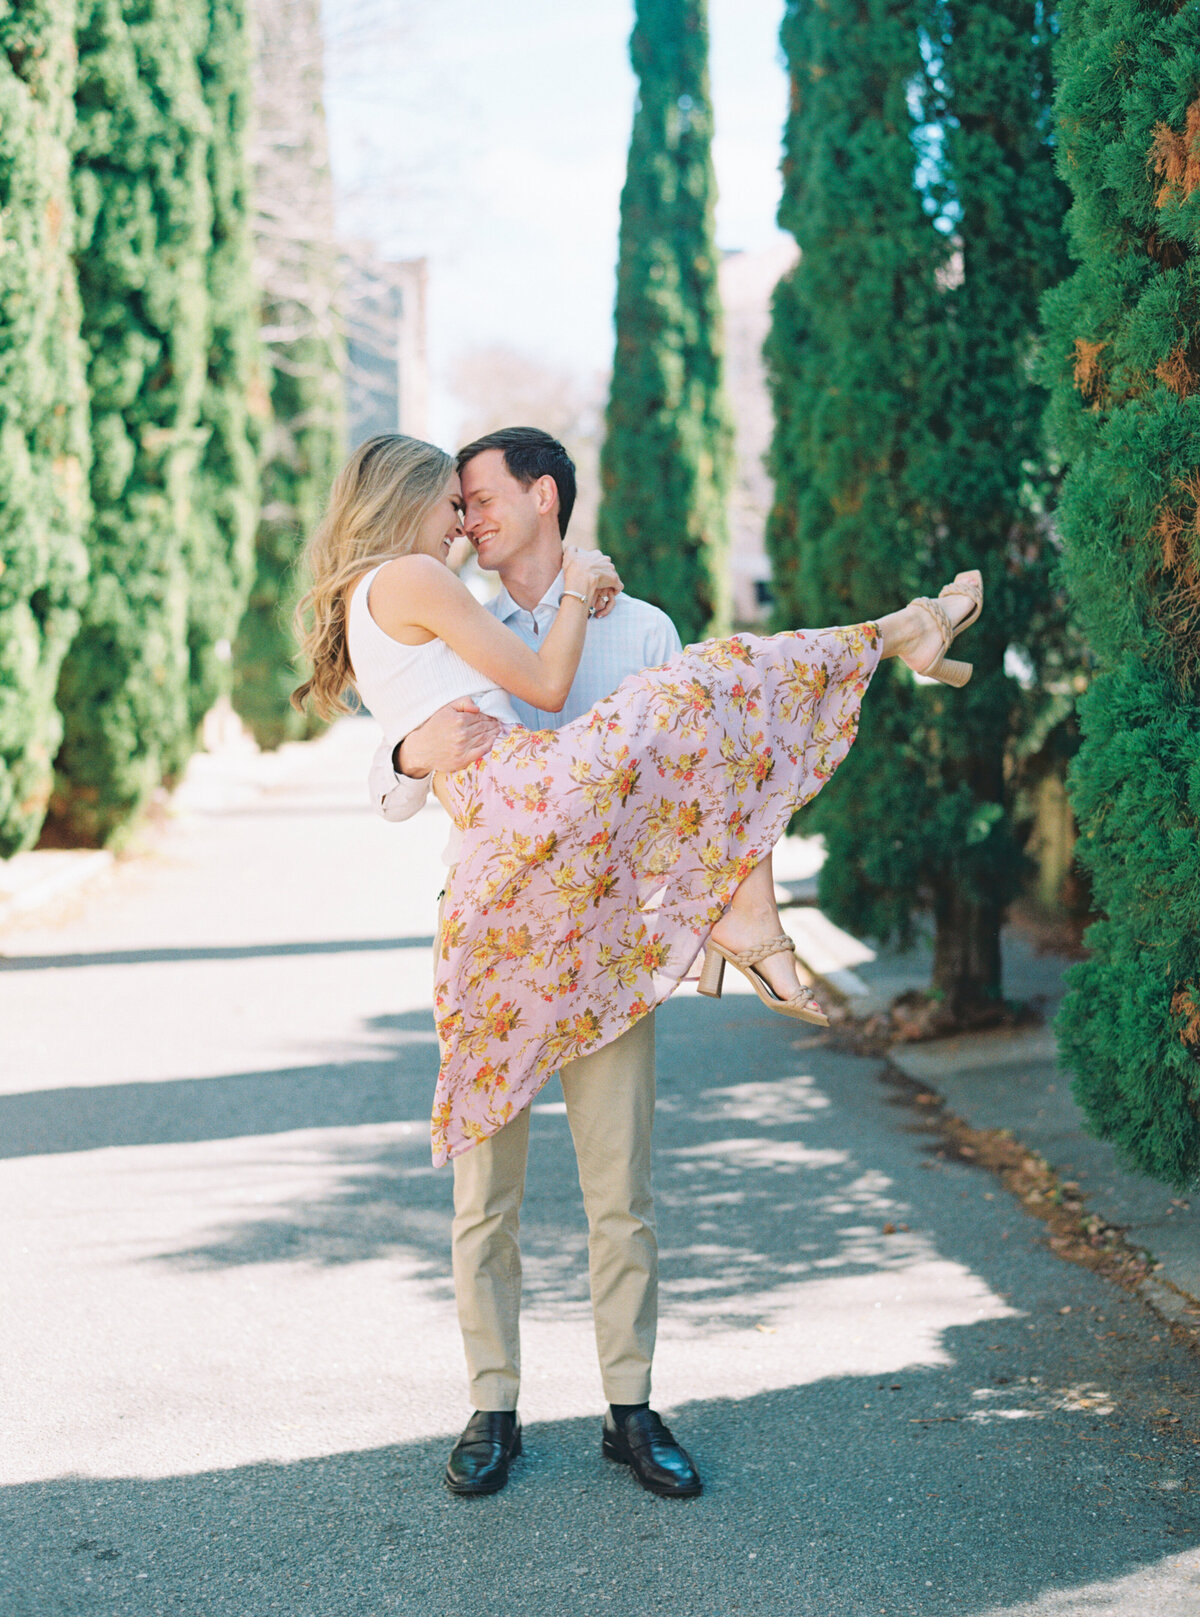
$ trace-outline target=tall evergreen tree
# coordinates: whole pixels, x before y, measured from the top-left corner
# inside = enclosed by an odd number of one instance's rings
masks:
[[[211,242],[207,256],[208,346],[205,382],[199,413],[204,442],[197,470],[188,572],[189,716],[194,727],[231,684],[231,645],[247,602],[254,566],[254,540],[259,508],[258,451],[269,410],[259,336],[259,298],[251,267],[250,172],[248,141],[251,90],[249,25],[245,0],[207,0],[207,36],[199,58],[201,87],[211,119],[206,168],[212,208]]]
[[[790,0],[782,35],[792,79],[781,220],[796,236],[802,259],[778,290],[767,353],[778,420],[771,457],[777,492],[769,529],[780,624],[860,618],[977,565],[984,573],[988,611],[961,654],[976,662],[975,681],[962,692],[918,683],[901,665],[884,666],[841,792],[819,800],[808,824],[827,836],[821,898],[835,916],[876,936],[908,939],[916,913],[928,907],[936,923],[933,989],[942,1019],[957,1023],[995,1014],[1001,997],[1000,924],[1021,876],[1007,758],[1042,700],[1039,678],[1027,692],[1004,672],[1004,650],[1014,646],[1037,676],[1062,645],[1046,601],[1052,550],[1044,512],[1051,481],[1037,442],[1042,397],[1028,375],[1040,293],[1061,274],[1061,198],[1049,150],[1049,29],[1041,6],[1026,0],[926,4],[911,0]]]
[[[1064,12],[1057,107],[1062,175],[1074,192],[1069,233],[1077,270],[1046,302],[1047,358],[1056,382],[1049,420],[1053,439],[1071,463],[1060,506],[1069,584],[1100,669],[1081,705],[1082,746],[1073,769],[1072,792],[1100,919],[1087,931],[1090,958],[1073,969],[1058,1031],[1077,1097],[1097,1130],[1144,1172],[1181,1187],[1200,1178],[1200,7],[1170,0],[1069,0]]]
[[[57,763],[56,819],[76,840],[110,840],[127,826],[162,780],[179,769],[191,748],[192,730],[188,708],[188,558],[202,548],[194,531],[194,472],[203,441],[199,425],[204,387],[208,314],[204,264],[212,226],[206,168],[209,121],[196,67],[208,32],[203,0],[81,0],[75,143],[76,259],[82,299],[92,411],[92,520],[89,542],[92,576],[79,633],[64,666],[59,697],[66,730]]]
[[[262,745],[273,746],[307,732],[312,723],[289,706],[289,695],[297,682],[292,613],[302,587],[296,569],[302,543],[318,519],[344,449],[342,348],[336,309],[337,272],[332,191],[325,126],[323,53],[318,0],[265,0],[255,8],[255,94],[258,132],[254,174],[256,274],[262,290],[262,327],[269,377],[271,419],[263,437],[262,510],[255,545],[255,568],[249,603],[235,645],[235,705]]]
[[[70,194],[70,141],[73,118],[74,6],[62,0],[31,2],[0,14],[0,381],[0,859],[31,845],[40,831],[51,792],[53,759],[62,733],[54,696],[60,664],[75,632],[87,561],[82,537],[87,515],[87,414],[78,301],[70,255],[74,222]]]
[[[673,617],[685,642],[724,625],[728,615],[726,504],[730,477],[731,437],[721,379],[721,322],[713,228],[715,185],[711,156],[712,120],[707,61],[707,0],[638,0],[630,50],[639,90],[622,199],[614,365],[600,465],[602,494],[598,522],[598,545],[613,556],[631,593],[653,601]]]

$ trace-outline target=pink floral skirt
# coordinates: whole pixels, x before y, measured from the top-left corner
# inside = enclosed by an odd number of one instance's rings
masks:
[[[846,756],[857,730],[860,703],[879,659],[879,631],[869,624],[763,637],[745,634],[690,646],[662,666],[632,676],[586,714],[555,732],[510,728],[482,760],[445,779],[463,846],[447,882],[434,990],[441,1063],[432,1122],[434,1163],[438,1165],[494,1133],[528,1104],[556,1069],[613,1041],[672,993],[740,883],[782,835],[793,812],[816,795]]]

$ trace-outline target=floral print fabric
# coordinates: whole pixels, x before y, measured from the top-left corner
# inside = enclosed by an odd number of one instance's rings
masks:
[[[501,1128],[527,1104],[557,1068],[612,1041],[667,997],[686,973],[736,888],[782,835],[793,812],[827,783],[853,743],[861,700],[879,658],[879,631],[867,624],[762,637],[745,634],[689,646],[661,667],[631,676],[588,713],[555,732],[510,728],[483,759],[445,780],[463,842],[446,887],[435,986],[435,1010],[442,1058],[433,1114],[433,1161],[438,1165]]]

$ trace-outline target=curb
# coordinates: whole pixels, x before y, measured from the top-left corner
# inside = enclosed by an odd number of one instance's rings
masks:
[[[901,1074],[937,1096],[948,1113],[973,1130],[1003,1129],[1027,1151],[1041,1155],[1055,1176],[1080,1185],[1089,1210],[1124,1235],[1131,1248],[1148,1256],[1154,1270],[1133,1289],[1169,1325],[1184,1332],[1192,1345],[1200,1349],[1200,1193],[1187,1202],[1123,1169],[1110,1146],[1090,1136],[1069,1094],[1069,1084],[1057,1066],[1057,1047],[1049,1025],[1034,1030],[960,1035],[909,1044],[902,1041],[889,1045],[884,1058]],[[787,906],[787,927],[795,936],[798,958],[856,1022],[887,1007],[900,979],[886,975],[882,981],[864,981],[855,968],[871,966],[878,956],[870,946],[838,927],[813,906],[797,906],[794,899]],[[782,905],[790,895],[778,893]]]
[[[892,1045],[885,1058],[899,1074],[937,1096],[946,1113],[970,1129],[985,1132],[999,1128],[1024,1150],[1041,1158],[1055,1179],[1079,1187],[1084,1207],[1120,1233],[1130,1249],[1145,1256],[1153,1270],[1130,1288],[1169,1325],[1184,1332],[1190,1345],[1200,1350],[1200,1289],[1195,1283],[1196,1232],[1193,1228],[1186,1251],[1175,1250],[1159,1257],[1163,1221],[1148,1223],[1112,1188],[1111,1173],[1090,1172],[1086,1157],[1079,1165],[1069,1162],[1071,1154],[1109,1152],[1110,1148],[1090,1137],[1080,1127],[1074,1145],[1059,1133],[1057,1150],[1051,1140],[1032,1138],[1015,1110],[1009,1127],[992,1115],[981,1117],[959,1085],[940,1082],[929,1058],[942,1040],[914,1045]],[[1154,1187],[1152,1195],[1171,1206],[1169,1190],[1165,1187]],[[1045,1035],[1024,1035],[1032,1049],[1045,1042]],[[960,1071],[971,1071],[970,1058],[963,1061]],[[1002,1086],[1006,1077],[998,1070],[995,1083]],[[974,1036],[985,1041],[987,1034]]]
[[[788,905],[786,925],[794,938],[798,959],[816,979],[830,988],[843,1001],[870,1001],[873,997],[868,986],[853,968],[875,959],[875,951],[831,922],[817,907],[809,905]]]

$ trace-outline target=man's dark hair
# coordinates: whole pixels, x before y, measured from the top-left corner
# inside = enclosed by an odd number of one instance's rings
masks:
[[[483,452],[500,449],[508,473],[527,490],[539,477],[550,476],[555,482],[559,499],[558,521],[560,536],[565,537],[576,498],[575,466],[563,445],[543,430],[531,427],[510,427],[487,434],[459,450],[455,461],[460,475],[467,464]]]

